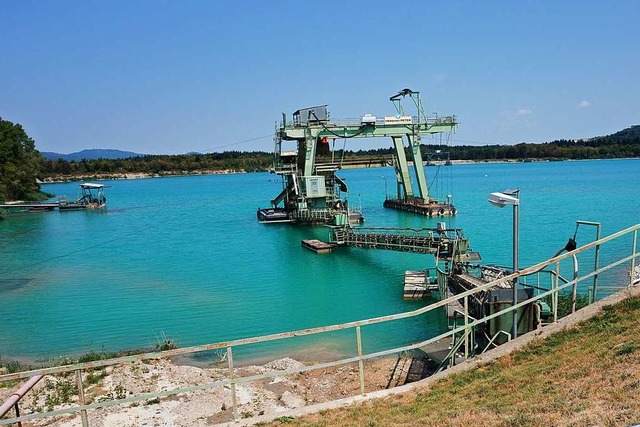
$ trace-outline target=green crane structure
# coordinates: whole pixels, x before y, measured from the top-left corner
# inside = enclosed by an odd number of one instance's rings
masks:
[[[441,203],[430,197],[420,145],[422,135],[433,134],[453,131],[457,125],[455,116],[436,117],[430,118],[425,115],[419,92],[404,89],[389,99],[396,108],[396,115],[379,118],[368,114],[354,120],[331,120],[326,105],[302,109],[293,113],[293,121],[287,122],[285,114],[275,133],[274,172],[282,177],[282,191],[272,200],[270,208],[258,210],[258,219],[264,222],[288,222],[342,225],[363,219],[362,214],[349,207],[348,198],[348,185],[335,174],[342,166],[340,162],[319,162],[318,157],[329,153],[329,140],[342,139],[391,137],[395,151],[394,160],[397,182],[397,199],[385,199],[385,206],[427,215],[455,215],[455,210],[451,204]],[[416,111],[416,115],[407,115],[403,104],[407,98],[412,99]],[[297,142],[297,151],[283,151],[283,141]],[[414,191],[407,152],[409,152],[418,190]],[[409,149],[405,148],[405,140]]]

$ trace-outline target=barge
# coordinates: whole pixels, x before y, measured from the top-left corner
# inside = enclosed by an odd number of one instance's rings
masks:
[[[383,204],[384,207],[408,212],[430,217],[453,216],[457,214],[457,210],[453,204],[449,203],[442,203],[435,200],[413,199],[386,199]]]

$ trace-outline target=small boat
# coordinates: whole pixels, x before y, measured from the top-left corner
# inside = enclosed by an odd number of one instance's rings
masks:
[[[100,209],[106,207],[106,198],[104,194],[104,188],[108,188],[111,186],[106,186],[102,184],[90,183],[83,183],[79,185],[78,194],[78,200],[71,202],[67,201],[66,196],[62,196],[59,200],[59,211],[72,210]]]

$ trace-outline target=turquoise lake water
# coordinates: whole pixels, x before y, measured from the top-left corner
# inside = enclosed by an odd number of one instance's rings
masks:
[[[0,356],[42,358],[105,350],[109,351],[154,346],[164,334],[183,346],[194,345],[333,324],[416,309],[430,301],[404,301],[401,294],[404,270],[426,268],[434,264],[431,256],[346,248],[321,256],[301,248],[300,240],[310,238],[328,239],[327,228],[258,224],[254,211],[278,194],[281,184],[268,173],[254,173],[112,181],[107,191],[108,207],[104,212],[54,212],[18,215],[0,223]],[[604,236],[640,222],[640,160],[590,161],[455,165],[441,168],[427,167],[427,174],[440,195],[452,193],[459,215],[444,220],[448,226],[462,228],[485,262],[511,265],[511,209],[496,209],[487,203],[489,193],[515,187],[521,188],[520,233],[520,266],[525,267],[549,258],[574,234],[576,219],[602,222]],[[350,203],[363,206],[367,226],[435,227],[438,220],[382,208],[386,182],[391,195],[394,177],[393,168],[349,169],[340,173],[350,186]],[[444,316],[435,315],[362,331],[365,350],[414,341],[447,329]],[[311,359],[325,353],[353,354],[355,343],[351,334],[333,334],[320,341],[314,337],[287,343],[291,352],[304,350]],[[44,191],[76,197],[77,183],[43,185]],[[579,229],[578,244],[590,243],[596,234],[592,228]]]

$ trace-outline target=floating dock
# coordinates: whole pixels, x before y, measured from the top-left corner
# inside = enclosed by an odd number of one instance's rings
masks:
[[[301,243],[302,246],[318,254],[330,253],[334,246],[328,243],[323,242],[319,240],[314,239],[310,240],[302,240]]]
[[[434,203],[430,202],[426,203],[416,200],[386,199],[383,204],[384,207],[408,212],[431,217],[453,216],[457,214],[457,210],[452,204],[444,203]]]
[[[419,271],[406,271],[404,278],[404,291],[403,295],[404,299],[423,299],[431,297],[433,291],[438,289],[437,282],[431,278],[425,270],[421,270]]]
[[[32,202],[18,202],[16,203],[10,203],[0,204],[0,208],[5,209],[11,212],[38,212],[51,211],[59,207],[59,203],[57,202],[44,203]]]

